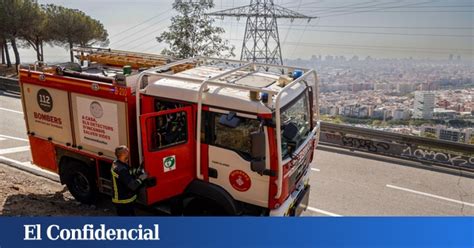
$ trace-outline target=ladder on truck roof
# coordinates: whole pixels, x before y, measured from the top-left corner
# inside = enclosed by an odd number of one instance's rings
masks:
[[[131,66],[133,69],[148,68],[156,67],[165,65],[174,60],[170,57],[162,55],[144,53],[125,51],[119,50],[115,50],[108,48],[80,47],[77,47],[72,50],[77,53],[76,57],[81,61],[85,61],[94,62],[105,65],[121,67],[126,66]]]

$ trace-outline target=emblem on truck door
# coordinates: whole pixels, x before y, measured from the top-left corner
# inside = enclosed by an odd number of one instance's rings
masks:
[[[251,180],[249,176],[244,171],[240,170],[235,170],[230,173],[229,178],[230,183],[234,189],[238,191],[243,192],[247,191],[251,186]]]
[[[176,160],[175,155],[171,155],[173,156],[164,157],[163,160],[163,164],[164,172],[168,172],[176,169]]]

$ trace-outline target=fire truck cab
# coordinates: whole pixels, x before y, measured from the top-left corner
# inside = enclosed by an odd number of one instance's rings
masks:
[[[256,214],[285,215],[296,211],[299,203],[304,206],[307,202],[309,191],[308,176],[318,133],[316,94],[317,90],[316,76],[313,70],[302,71],[295,68],[219,59],[197,58],[178,62],[142,73],[142,77],[147,77],[147,85],[140,85],[137,91],[137,106],[140,110],[137,121],[139,141],[142,145],[139,154],[140,160],[148,174],[156,176],[156,187],[149,188],[147,194],[147,202],[157,202],[190,190],[199,190],[213,194],[205,197],[228,199],[227,208],[231,209],[232,213],[251,210]],[[192,68],[173,74],[168,67],[180,64],[193,64]],[[192,199],[191,204],[202,205],[204,199]],[[216,203],[224,201],[215,199]],[[293,75],[290,79],[287,74]]]
[[[80,195],[80,186],[85,196],[96,188],[99,192],[110,193],[110,175],[106,175],[113,159],[109,144],[127,144],[132,152],[131,165],[140,168],[149,175],[148,185],[139,193],[139,201],[145,205],[165,207],[174,215],[299,215],[307,208],[310,187],[309,182],[310,166],[319,137],[319,122],[317,74],[312,70],[232,60],[198,57],[164,64],[134,74],[133,79],[135,83],[118,87],[116,80],[106,84],[98,84],[91,78],[79,77],[82,75],[56,75],[28,70],[21,71],[20,75],[25,113],[34,112],[26,116],[33,156],[33,162],[41,167],[57,172],[77,199],[89,199]],[[67,115],[61,117],[37,112],[50,110],[45,98],[62,98]],[[40,123],[65,127],[67,138],[39,136]],[[71,170],[80,170],[83,176],[71,180]],[[86,90],[75,87],[79,85],[85,85],[93,89],[88,96]],[[94,89],[94,83],[109,93]],[[109,121],[100,123],[99,119],[107,117]],[[57,118],[66,125],[54,123]],[[89,168],[88,173],[81,165]],[[73,81],[75,85],[65,86]],[[36,97],[33,101],[27,98]]]

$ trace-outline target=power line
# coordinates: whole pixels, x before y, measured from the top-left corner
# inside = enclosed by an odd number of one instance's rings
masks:
[[[383,32],[374,32],[354,31],[333,30],[331,30],[330,30],[311,29],[307,31],[319,32],[340,33],[346,33],[361,34],[382,35],[386,35],[407,36],[417,36],[438,37],[442,37],[463,38],[473,38],[474,36],[473,35],[469,35],[449,34],[423,34],[415,33],[417,34],[403,33]],[[299,30],[304,31],[307,29],[302,29],[292,28],[292,30]]]
[[[474,11],[470,10],[378,10],[376,11],[365,11],[363,12],[370,13],[401,13],[399,12],[408,13],[450,13],[460,13],[464,12],[466,13],[470,13],[474,12]],[[327,17],[329,16],[324,16]]]
[[[323,43],[294,42],[287,42],[288,45],[295,46],[313,47],[313,48],[317,47],[340,48],[367,50],[397,51],[408,52],[438,53],[445,54],[460,52],[472,52],[472,49],[460,49],[438,48],[414,47],[405,47],[387,46],[367,45],[345,44]],[[236,41],[241,41],[241,39],[232,39]]]
[[[333,17],[337,16],[353,14],[360,13],[369,12],[374,10],[378,10],[391,9],[410,6],[424,5],[422,4],[432,3],[437,0],[433,0],[435,1],[427,1],[419,3],[414,3],[401,5],[395,6],[391,6],[376,8],[369,10],[363,10],[350,12],[337,14],[330,15],[324,16],[320,16],[323,17]]]
[[[282,43],[283,45],[285,44],[287,39],[290,32],[291,31],[288,31],[285,36]],[[302,3],[302,0],[299,0],[299,4],[297,8],[296,7],[296,11],[299,11]],[[290,27],[291,28],[294,22],[291,22]]]
[[[448,34],[432,33],[410,33],[388,32],[378,32],[358,31],[346,30],[324,29],[320,29],[320,27],[341,28],[391,28],[395,29],[400,28],[405,28],[405,27],[401,27],[367,26],[336,26],[326,25],[328,26],[321,25],[313,26],[307,29],[307,25],[299,25],[295,24],[294,26],[299,26],[305,28],[295,28],[290,25],[279,25],[279,28],[282,29],[291,31],[293,30],[319,32],[345,33],[369,34],[378,35],[390,35],[413,36],[418,36],[451,37],[474,37],[473,35]],[[472,28],[464,27],[440,27],[439,29],[444,29],[448,30],[453,29],[462,30],[467,29],[465,30],[469,30]],[[413,29],[438,29],[437,27],[430,27],[432,28],[424,27],[413,27]],[[411,27],[406,27],[408,30]]]
[[[425,53],[426,54],[450,54],[455,53],[455,51],[451,51],[431,50],[422,50],[417,49],[413,50],[405,49],[396,49],[369,47],[346,46],[341,46],[326,44],[328,45],[322,45],[307,43],[300,43],[288,42],[288,45],[297,46],[314,47],[312,48],[321,47],[331,48],[344,49],[366,50],[384,51],[399,52]]]
[[[378,9],[373,7],[381,6],[389,4],[397,3],[392,1],[393,2],[379,2],[375,4],[363,6],[356,6],[342,10],[343,13],[349,13],[356,7],[360,7],[364,9]],[[325,12],[325,14],[337,12],[337,10],[335,10],[331,11]],[[322,11],[319,11],[318,14],[323,13]],[[380,7],[379,8],[380,10]],[[383,10],[383,7],[382,8]]]
[[[368,3],[381,2],[379,1],[371,0],[371,1],[360,3],[354,3],[352,2],[351,4],[340,6],[332,6],[334,7],[327,6],[325,7],[331,8],[335,8],[333,7],[340,8],[344,8],[349,7],[355,5],[370,4]],[[301,7],[311,8],[312,5],[321,5],[321,2],[309,2],[301,4]],[[298,6],[296,5],[291,5],[295,1],[289,1],[291,2],[281,3],[280,5],[287,8],[294,8]],[[392,2],[394,1],[390,1],[388,2]],[[309,7],[306,6],[311,6]],[[290,5],[288,5],[289,3]]]
[[[139,33],[150,28],[153,28],[154,26],[155,25],[167,19],[168,19],[171,14],[170,13],[163,18],[155,22],[150,25],[145,27],[145,28],[140,29],[137,31],[133,33],[128,35],[128,36],[117,41],[111,43],[111,44],[115,44],[117,45]],[[169,11],[170,10],[166,11],[169,12]]]
[[[400,7],[401,8],[406,9],[410,9],[429,8],[427,9],[436,8],[465,8],[474,7],[474,5],[446,5],[442,6],[412,6]],[[336,9],[346,8],[342,6],[335,6],[333,7],[307,7],[304,9],[313,9],[311,10],[319,9],[323,10],[327,9],[331,10]],[[368,7],[366,6],[355,6],[357,7],[352,7],[352,9],[362,9]],[[342,11],[344,10],[334,10],[335,12]],[[289,6],[285,6],[283,7],[287,7]]]
[[[350,25],[318,25],[320,24],[312,26],[314,28],[324,27],[331,28],[346,28],[369,29],[417,29],[415,30],[424,29],[437,30],[442,29],[451,30],[455,29],[456,30],[471,30],[474,28],[465,26],[467,27],[452,26],[448,27],[432,26],[378,26]],[[279,27],[290,27],[294,26],[301,27],[305,27],[308,25],[306,24],[298,24],[294,22],[288,25],[283,24],[279,24]],[[238,23],[240,22],[237,22],[230,21],[228,22],[221,22],[221,24],[228,24],[230,25]]]
[[[159,43],[155,43],[155,44],[152,45],[154,46],[151,46],[143,50],[144,52],[148,52],[155,49],[156,48],[158,50],[160,46],[160,45]]]
[[[154,16],[139,23],[120,32],[111,36],[110,38],[116,37],[133,29],[150,21],[154,19],[171,10],[171,8],[166,11]]]
[[[133,50],[142,46],[148,43],[152,42],[156,42],[155,45],[158,45],[159,44],[155,37],[153,39],[145,41],[145,42],[140,43],[137,45],[130,47],[129,50]]]
[[[328,43],[307,43],[303,43],[307,45],[326,46],[349,47],[364,48],[371,48],[384,49],[405,50],[412,50],[410,51],[417,50],[438,51],[442,50],[447,51],[472,51],[472,49],[465,49],[461,48],[457,49],[445,48],[429,48],[423,47],[403,46],[389,46],[369,45],[348,44]]]
[[[345,8],[341,10],[340,9],[339,12],[343,13],[347,13],[351,12],[354,8],[358,7],[363,9],[367,9],[379,6],[383,6],[388,4],[392,4],[396,2],[378,2],[378,3],[370,5],[362,6],[352,6],[348,8]],[[318,15],[323,14],[337,13],[338,11],[338,10],[331,10],[329,11],[316,11]]]
[[[450,30],[454,29],[465,30],[470,30],[474,28],[472,27],[449,27],[419,26],[367,26],[347,25],[318,25],[313,27],[319,27],[340,28],[349,28],[370,29],[445,29]],[[280,27],[289,26],[307,26],[305,25],[294,24],[292,25],[280,25]]]
[[[158,28],[148,33],[146,33],[143,35],[131,41],[129,41],[129,44],[133,43],[146,37],[150,35],[153,35],[153,33],[157,32],[163,29],[163,26],[160,26],[160,28]],[[132,50],[140,46],[150,42],[150,40],[147,41],[143,43],[141,43],[130,48],[130,50]],[[155,39],[154,37],[153,40]]]
[[[365,4],[370,4],[376,2],[374,1],[368,1],[370,2],[354,3],[350,4],[341,6],[338,6],[339,8],[344,9],[347,11],[354,8],[365,8],[382,5],[389,4],[387,3],[379,3],[372,5],[367,5]],[[319,14],[323,11],[316,11],[315,15],[316,14]],[[327,13],[325,14],[335,12],[333,11],[328,11],[330,12],[325,12]],[[308,7],[305,7],[305,9],[308,9]],[[361,5],[365,5],[366,6],[361,6]]]

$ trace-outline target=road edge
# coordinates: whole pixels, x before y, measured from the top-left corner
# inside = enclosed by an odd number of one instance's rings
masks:
[[[51,172],[37,167],[28,162],[24,163],[11,159],[1,156],[0,157],[0,164],[3,164],[14,168],[28,173],[48,179],[55,182],[60,182],[59,176]]]

